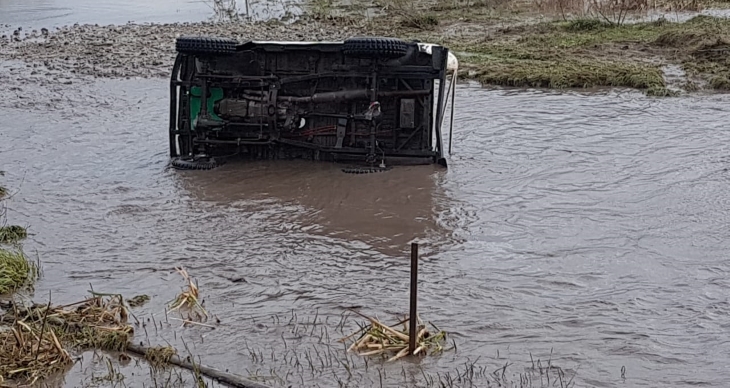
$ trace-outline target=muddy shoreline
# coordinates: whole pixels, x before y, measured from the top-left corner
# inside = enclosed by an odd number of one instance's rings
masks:
[[[697,16],[681,23],[661,19],[648,22],[614,25],[598,19],[574,18],[564,21],[549,18],[536,19],[531,12],[509,17],[491,8],[477,6],[468,9],[431,9],[414,11],[414,16],[393,11],[391,15],[365,19],[352,16],[307,16],[290,23],[275,21],[249,23],[240,21],[187,23],[107,25],[72,25],[53,30],[17,31],[0,39],[0,58],[10,70],[0,77],[17,89],[17,84],[68,85],[77,80],[103,78],[168,77],[175,55],[175,39],[182,35],[202,35],[231,37],[243,42],[251,40],[336,41],[359,35],[393,36],[408,40],[418,40],[446,45],[460,57],[462,67],[461,78],[474,79],[485,85],[563,89],[569,88],[620,87],[640,89],[651,95],[664,96],[707,89],[730,90],[730,75],[722,58],[702,54],[708,50],[722,49],[730,39],[730,20],[721,17]],[[666,74],[667,65],[681,71]]]
[[[0,59],[25,62],[32,68],[31,75],[36,75],[46,71],[46,75],[56,75],[57,71],[71,79],[78,75],[104,78],[167,77],[175,57],[175,38],[182,35],[210,35],[232,37],[240,41],[253,40],[316,40],[341,40],[356,34],[365,33],[364,29],[357,26],[338,26],[331,24],[316,23],[312,24],[296,23],[287,25],[277,22],[263,22],[250,24],[229,22],[223,23],[202,22],[197,23],[147,24],[129,24],[116,26],[82,25],[67,26],[47,33],[37,31],[19,36],[13,35],[0,40]]]

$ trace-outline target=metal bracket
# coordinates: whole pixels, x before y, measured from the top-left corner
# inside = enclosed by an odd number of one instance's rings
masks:
[[[338,118],[337,131],[337,139],[336,143],[335,148],[339,148],[338,149],[343,147],[343,142],[346,135],[346,129],[348,120],[346,119],[340,118],[339,120]]]

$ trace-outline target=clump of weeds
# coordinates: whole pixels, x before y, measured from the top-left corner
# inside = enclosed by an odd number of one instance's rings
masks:
[[[14,292],[24,287],[33,283],[39,276],[38,265],[29,260],[21,250],[17,248],[12,249],[0,248],[0,295]]]

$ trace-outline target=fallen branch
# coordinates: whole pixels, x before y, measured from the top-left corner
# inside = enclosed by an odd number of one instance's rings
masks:
[[[202,323],[184,319],[174,318],[175,317],[169,319],[180,321],[183,322],[183,327],[188,324],[200,326],[214,329],[217,327],[210,325]]]
[[[176,355],[172,355],[168,361],[171,364],[192,371],[196,371],[203,375],[220,382],[236,388],[271,388],[269,387],[233,374],[225,372],[206,366],[198,364],[194,364],[187,358],[183,359]],[[151,348],[144,346],[145,345],[127,344],[127,351],[142,357],[146,357],[147,353]]]
[[[70,360],[67,352],[61,347],[52,329],[46,330],[47,334],[43,335],[45,322],[59,328],[68,328],[75,327],[80,336],[98,336],[89,324],[93,324],[95,329],[114,334],[119,330],[97,326],[102,318],[111,323],[118,320],[113,314],[106,314],[111,306],[107,302],[105,309],[95,308],[92,314],[87,313],[86,318],[98,316],[98,319],[93,319],[79,323],[65,318],[75,318],[73,314],[66,313],[70,315],[59,314],[60,309],[55,309],[42,306],[35,309],[24,309],[9,313],[3,316],[4,320],[12,320],[28,333],[34,334],[33,329],[22,321],[18,320],[18,315],[29,320],[33,323],[33,316],[40,316],[40,319],[33,324],[41,323],[41,335],[44,339],[44,354],[50,354],[57,351],[63,360]],[[124,336],[115,337],[114,346],[105,344],[111,341],[85,340],[73,339],[77,344],[83,342],[87,345],[92,344],[105,350],[125,350],[145,358],[152,362],[156,360],[196,372],[222,383],[237,388],[270,388],[256,382],[250,381],[242,377],[215,369],[207,366],[194,364],[189,357],[183,359],[173,354],[159,354],[159,348],[153,348],[126,342],[128,333],[123,331]],[[12,341],[8,339],[1,341],[16,348],[16,338],[19,345],[28,346],[27,355],[34,362],[33,351],[32,341],[23,341],[23,332],[18,330],[2,332],[13,336]],[[94,305],[101,302],[100,296],[87,300],[87,306]],[[52,365],[56,363],[45,359],[37,361],[42,361]],[[117,310],[120,306],[113,305]],[[93,307],[86,307],[87,311]],[[49,315],[49,310],[54,313]],[[28,375],[37,378],[38,376]],[[148,359],[148,355],[153,356]],[[39,338],[36,334],[35,338]]]

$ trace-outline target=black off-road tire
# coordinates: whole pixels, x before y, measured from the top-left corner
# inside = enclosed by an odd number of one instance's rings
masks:
[[[384,168],[380,167],[348,167],[341,170],[345,173],[352,174],[367,174],[380,172],[384,172],[390,170],[389,166]]]
[[[201,158],[181,157],[177,157],[172,159],[170,163],[173,168],[180,170],[211,170],[221,165],[215,158]]]
[[[186,54],[201,55],[209,54],[216,55],[227,55],[235,53],[238,42],[234,39],[214,37],[192,36],[183,36],[176,39],[176,48],[177,52]]]
[[[345,40],[344,44],[343,53],[348,56],[369,58],[388,59],[394,59],[399,58],[407,54],[409,47],[409,43],[400,39],[379,37],[354,37]]]

